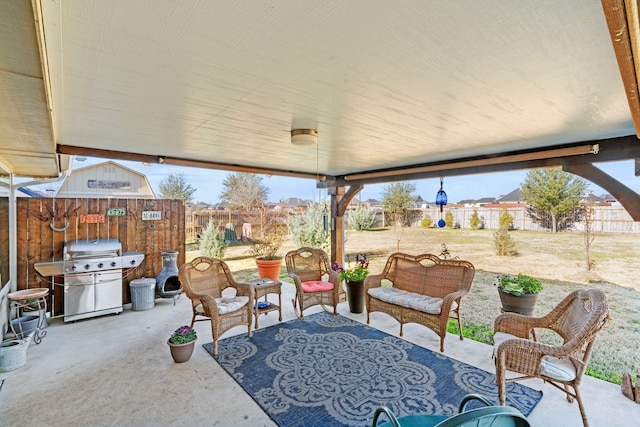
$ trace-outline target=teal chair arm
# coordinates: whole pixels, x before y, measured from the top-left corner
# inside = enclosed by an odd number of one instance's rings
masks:
[[[462,400],[459,406],[459,414],[450,416],[444,415],[413,414],[397,418],[389,408],[382,406],[376,409],[373,420],[372,427],[467,427],[483,425],[490,425],[493,427],[531,427],[526,418],[517,409],[506,406],[497,406],[490,399],[478,394],[467,394]],[[474,401],[481,401],[485,406],[477,409],[465,410],[468,403]],[[378,419],[384,413],[390,420],[377,425]]]
[[[393,427],[401,427],[397,419],[394,414],[393,414],[389,408],[383,406],[377,408],[374,414],[373,422],[372,423],[372,427],[377,427],[377,424],[379,416],[383,414],[387,415]],[[388,425],[390,423],[383,423]]]
[[[490,400],[484,396],[477,394],[466,394],[468,395],[464,396],[459,406],[459,408],[458,412],[460,413],[465,412],[465,408],[467,403],[471,401],[478,400],[482,402],[487,406],[495,406],[495,403]]]
[[[434,427],[459,427],[485,425],[490,425],[493,427],[531,427],[526,418],[516,409],[508,406],[491,406],[472,410],[467,412],[461,413],[439,423]],[[482,420],[487,422],[481,423]]]

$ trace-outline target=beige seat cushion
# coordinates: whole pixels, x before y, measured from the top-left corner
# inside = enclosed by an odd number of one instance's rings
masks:
[[[559,358],[548,356],[544,356],[541,362],[539,370],[539,374],[560,381],[571,381],[576,378],[576,370],[570,359],[566,358],[561,359]],[[502,332],[496,332],[494,335],[494,349],[493,356],[495,357],[500,344],[509,339],[519,339],[517,336]]]
[[[218,310],[218,314],[221,315],[235,311],[239,309],[248,304],[249,300],[249,296],[235,296],[231,297],[224,297],[215,299],[217,304]]]
[[[406,291],[400,289],[385,287],[377,287],[368,290],[368,294],[372,297],[382,301],[419,311],[431,314],[440,314],[443,301],[443,299]],[[452,307],[453,311],[458,306],[454,301]]]

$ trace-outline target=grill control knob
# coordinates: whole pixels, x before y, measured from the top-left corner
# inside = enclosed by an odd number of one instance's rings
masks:
[[[75,266],[77,265],[72,265],[70,268],[71,271],[75,271],[77,267]]]
[[[89,270],[91,267],[91,265],[89,264],[85,264],[84,266],[85,270]]]
[[[98,263],[97,267],[99,268],[103,268],[104,264],[102,263]]]
[[[112,266],[110,267],[116,267],[117,263],[114,261],[112,261],[110,265]]]
[[[131,260],[130,263],[133,267],[134,266],[136,265],[136,261],[135,260]]]

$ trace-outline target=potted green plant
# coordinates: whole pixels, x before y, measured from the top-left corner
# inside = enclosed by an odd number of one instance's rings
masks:
[[[503,311],[514,312],[529,316],[533,314],[534,309],[538,294],[543,290],[543,286],[540,280],[527,275],[519,274],[517,276],[505,274],[497,277],[497,282],[498,290],[502,305]]]
[[[258,270],[258,274],[260,278],[267,278],[276,281],[278,280],[283,259],[283,257],[280,253],[281,248],[286,240],[287,236],[285,228],[281,227],[275,227],[270,229],[265,233],[264,238],[252,240],[251,244],[250,253],[256,257],[256,263]]]
[[[184,325],[175,330],[172,334],[167,343],[168,343],[172,357],[176,363],[180,363],[188,361],[192,354],[197,337],[196,332],[194,329],[186,325]]]
[[[362,313],[364,306],[364,281],[369,273],[368,267],[369,263],[367,256],[363,252],[356,255],[354,263],[347,267],[340,266],[337,261],[332,265],[332,270],[339,272],[341,280],[345,281],[346,285],[347,295],[350,311],[353,313]]]

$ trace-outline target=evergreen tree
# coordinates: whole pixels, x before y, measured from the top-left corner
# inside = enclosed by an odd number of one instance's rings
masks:
[[[159,183],[160,193],[160,197],[163,199],[184,199],[187,203],[192,201],[192,197],[196,190],[195,188],[186,182],[183,171],[175,174],[170,174]]]
[[[478,212],[476,208],[474,208],[470,219],[470,225],[473,230],[477,230],[480,226],[481,224],[481,220],[479,216]]]
[[[512,215],[510,215],[508,210],[505,207],[501,212],[499,219],[499,228],[503,228],[503,227],[508,230],[512,230],[514,227],[513,223],[514,219]]]
[[[328,205],[321,203],[316,203],[312,202],[307,206],[307,210],[303,212],[292,212],[287,219],[287,224],[289,228],[291,238],[296,245],[300,247],[305,246],[322,249],[326,251],[330,251],[330,226],[328,222],[331,220]]]
[[[376,217],[375,213],[364,206],[360,206],[353,211],[349,212],[347,219],[347,224],[350,229],[357,230],[367,230],[371,229],[375,225]]]
[[[387,213],[391,216],[397,225],[401,225],[401,224],[406,216],[407,211],[413,206],[414,200],[411,194],[417,188],[411,183],[402,182],[398,183],[393,183],[384,187],[382,195],[383,195],[383,207]]]
[[[225,242],[223,234],[216,225],[214,225],[213,221],[209,221],[201,236],[199,247],[200,251],[203,256],[218,258],[224,258],[225,249],[229,245]]]
[[[446,227],[451,228],[455,227],[454,226],[454,217],[452,212],[450,211],[452,210],[447,210],[447,211],[444,218]]]
[[[531,209],[529,213],[534,221],[541,222],[540,214],[545,214],[551,217],[552,232],[558,232],[558,221],[560,216],[571,211],[579,205],[588,186],[586,182],[580,178],[556,168],[543,168],[529,171],[521,188],[521,192],[525,201],[530,205]]]

